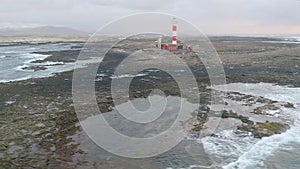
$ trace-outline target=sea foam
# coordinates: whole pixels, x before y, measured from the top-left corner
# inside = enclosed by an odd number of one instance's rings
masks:
[[[294,119],[294,123],[290,126],[292,127],[284,133],[275,135],[269,137],[265,137],[256,141],[252,142],[249,139],[248,142],[243,139],[236,140],[235,136],[231,134],[232,141],[224,141],[224,139],[215,138],[204,138],[201,140],[204,145],[205,151],[211,154],[225,155],[229,153],[230,163],[223,165],[223,169],[246,168],[265,168],[264,163],[265,159],[273,154],[273,152],[279,149],[289,148],[296,143],[300,143],[300,114],[299,116],[300,108],[299,104],[300,102],[300,88],[296,88],[285,86],[280,86],[272,84],[266,83],[251,84],[239,83],[234,83],[226,85],[227,91],[233,91],[251,95],[260,96],[271,99],[276,101],[280,101],[289,102],[294,104],[295,108],[293,109],[282,108],[285,114],[289,115],[291,119]],[[224,86],[215,86],[214,89],[224,89]],[[236,155],[236,160],[231,161]],[[229,142],[231,145],[226,146]]]

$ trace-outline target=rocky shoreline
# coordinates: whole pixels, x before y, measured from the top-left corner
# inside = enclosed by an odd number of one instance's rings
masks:
[[[1,123],[0,156],[0,163],[5,168],[59,168],[63,166],[67,168],[96,167],[107,168],[122,168],[122,159],[118,163],[119,158],[115,158],[113,166],[107,158],[112,155],[106,154],[99,162],[84,158],[89,153],[80,148],[80,143],[73,141],[72,136],[82,132],[73,106],[72,95],[72,71],[57,74],[52,77],[5,83],[0,84],[0,109]],[[300,46],[292,44],[281,44],[267,43],[255,38],[247,38],[213,37],[211,39],[217,50],[223,63],[228,83],[242,82],[247,83],[256,83],[260,82],[275,83],[282,85],[292,85],[296,87],[300,87],[300,80],[296,65],[300,64],[299,50]],[[202,108],[196,113],[198,117],[192,132],[205,134],[217,137],[216,133],[206,130],[215,118],[223,118],[225,129],[231,128],[257,138],[261,138],[286,131],[289,127],[289,122],[275,116],[282,106],[290,109],[294,107],[291,103],[285,102],[280,103],[264,98],[232,92],[226,93],[218,92],[223,95],[225,108],[217,108],[209,107],[212,89],[207,88],[210,84],[204,65],[190,65],[198,83]],[[119,63],[122,58],[126,57],[126,53],[113,49],[103,61],[101,69],[98,70],[98,74],[107,74],[95,82],[98,105],[102,112],[109,112],[114,106],[110,91],[110,85],[113,68]],[[160,88],[166,95],[181,96],[177,84],[166,74],[161,72],[152,72],[143,77],[136,77],[134,85],[130,93],[130,98],[146,98],[154,88]],[[74,49],[66,51],[46,52],[36,52],[40,54],[48,54],[52,56],[36,63],[49,61],[56,62],[74,62],[80,50]],[[137,47],[142,42],[133,40],[125,42]],[[215,114],[209,115],[204,114],[209,110],[213,110]],[[41,68],[30,68],[39,72]],[[137,163],[144,163],[144,161],[133,161]],[[125,49],[126,45],[119,48]],[[265,41],[274,39],[262,39]],[[195,61],[191,59],[187,63]],[[249,112],[241,112],[241,109]]]
[[[283,113],[279,107],[281,106],[287,108],[292,109],[294,108],[292,103],[285,102],[279,103],[275,101],[261,97],[254,96],[242,94],[237,92],[229,92],[223,93],[225,100],[225,105],[224,109],[216,110],[217,115],[221,117],[212,115],[212,118],[231,119],[236,119],[240,120],[240,122],[227,127],[225,129],[231,128],[237,133],[241,133],[258,138],[266,137],[285,132],[286,130],[290,128],[291,123],[279,117],[279,115]],[[218,136],[214,133],[207,133],[205,132],[209,132],[209,122],[209,118],[210,108],[208,108],[204,111],[200,111],[198,114],[198,123],[193,126],[192,131],[196,131],[200,132],[198,135],[202,132],[206,133],[205,135]],[[249,109],[242,108],[246,105]],[[221,128],[218,132],[225,130]],[[239,113],[243,109],[243,113]],[[254,118],[252,114],[256,115]]]

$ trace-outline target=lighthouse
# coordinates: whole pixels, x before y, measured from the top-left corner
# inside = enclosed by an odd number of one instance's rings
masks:
[[[172,21],[172,44],[177,45],[177,21],[175,17],[174,17]]]
[[[181,42],[177,43],[177,19],[174,17],[173,16],[172,23],[172,36],[171,40],[172,40],[170,44],[166,44],[162,43],[162,36],[159,36],[156,44],[156,48],[164,50],[168,50],[172,52],[177,52],[179,50],[190,50],[190,48]]]

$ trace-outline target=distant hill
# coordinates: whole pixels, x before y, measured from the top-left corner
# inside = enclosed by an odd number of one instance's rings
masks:
[[[0,29],[0,36],[53,36],[62,37],[81,36],[86,36],[89,34],[77,30],[65,27],[44,26],[43,26],[39,26],[41,27],[27,28],[19,28],[21,29],[15,28],[10,28]]]

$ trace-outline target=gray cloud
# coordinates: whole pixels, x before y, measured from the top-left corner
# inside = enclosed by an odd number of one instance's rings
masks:
[[[103,6],[117,7],[130,9],[135,10],[157,10],[173,8],[175,4],[176,4],[178,0],[150,0],[152,1],[146,0],[87,0],[87,2],[89,2],[92,4]]]
[[[163,0],[165,1],[157,0],[88,0],[84,1],[80,0],[26,0],[22,1],[16,0],[0,0],[0,23],[29,24],[56,25],[71,27],[84,30],[93,31],[107,23],[122,16],[140,12],[148,12],[152,11],[168,13],[185,18],[193,23],[207,33],[295,33],[300,32],[300,1],[296,0],[211,0],[207,1],[191,0]]]

